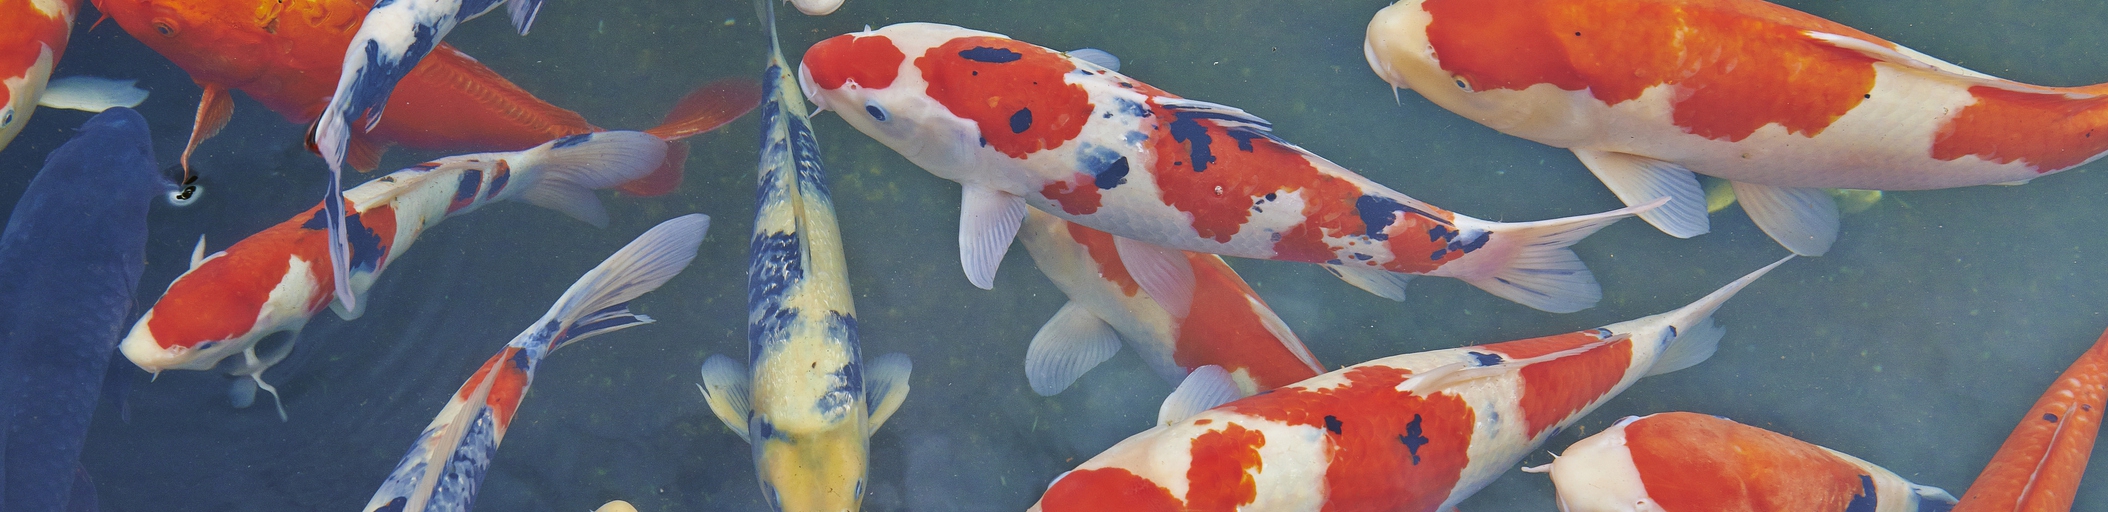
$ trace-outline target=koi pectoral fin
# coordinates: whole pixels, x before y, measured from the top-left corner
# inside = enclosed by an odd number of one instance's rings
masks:
[[[1025,361],[1026,375],[1033,390],[1041,396],[1052,396],[1066,389],[1080,376],[1117,353],[1121,342],[1113,328],[1078,302],[1071,301],[1066,304],[1036,333],[1030,343]]]
[[[904,353],[889,353],[867,362],[864,369],[866,404],[869,416],[866,431],[867,436],[874,432],[900,408],[909,392],[909,378],[912,371],[912,363]]]
[[[750,444],[754,442],[748,431],[748,423],[751,413],[749,389],[750,377],[745,366],[723,355],[713,355],[705,361],[700,370],[704,383],[698,385],[711,411],[732,431]]]
[[[1242,397],[1243,393],[1227,371],[1216,365],[1205,365],[1193,370],[1165,400],[1160,406],[1157,426],[1169,425]]]
[[[1695,174],[1681,166],[1670,162],[1631,154],[1582,149],[1573,149],[1580,161],[1622,201],[1628,205],[1642,204],[1663,197],[1671,198],[1666,205],[1638,214],[1642,219],[1666,233],[1679,238],[1688,238],[1709,232],[1706,195],[1700,187]]]
[[[961,261],[969,281],[975,286],[984,290],[992,289],[994,276],[1022,223],[1027,207],[1023,198],[985,186],[966,185],[963,191],[959,238]]]
[[[1796,254],[1806,256],[1820,256],[1828,251],[1836,239],[1840,228],[1840,214],[1835,200],[1823,189],[1767,186],[1743,182],[1734,182],[1733,187],[1738,200],[1754,222],[1768,235]]]
[[[38,101],[39,106],[95,112],[101,112],[113,107],[136,107],[148,97],[149,91],[136,87],[137,80],[125,80],[86,76],[70,76],[50,81]]]
[[[1195,283],[1194,270],[1182,251],[1115,236],[1114,244],[1122,262],[1141,288],[1147,293],[1174,318],[1183,319],[1191,312]]]
[[[233,111],[233,101],[226,87],[216,84],[207,84],[200,82],[203,91],[196,114],[192,131],[181,157],[180,162],[187,179],[191,174],[190,160],[196,149],[204,141],[218,134],[231,118]]]

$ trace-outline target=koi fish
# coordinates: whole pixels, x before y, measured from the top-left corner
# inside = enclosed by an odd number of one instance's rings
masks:
[[[1917,190],[2019,182],[2076,167],[2108,153],[2108,139],[2090,136],[2108,125],[2108,85],[2064,88],[2022,84],[1962,68],[1841,24],[1758,0],[1404,0],[1380,10],[1368,27],[1364,54],[1377,75],[1395,86],[1413,89],[1434,103],[1501,132],[1571,151],[1627,205],[1672,197],[1668,205],[1640,216],[1669,235],[1687,238],[1708,232],[1704,195],[1692,173],[1731,180],[1746,212],[1767,234],[1799,255],[1823,255],[1839,231],[1839,212],[1822,188]]]
[[[409,167],[345,192],[351,239],[350,276],[333,280],[327,258],[325,215],[320,204],[207,257],[202,237],[188,269],[134,325],[119,347],[127,358],[149,372],[216,369],[247,378],[277,399],[276,390],[264,381],[261,374],[289,354],[300,330],[331,301],[337,282],[365,290],[426,231],[441,222],[502,200],[517,199],[559,211],[597,227],[606,225],[606,214],[592,190],[614,187],[654,171],[667,156],[668,143],[642,132],[596,132],[563,137],[524,151],[453,156]],[[346,320],[358,318],[364,309],[335,301],[333,309]]]
[[[0,510],[46,511],[67,510],[73,495],[83,493],[92,501],[93,486],[75,490],[79,459],[118,336],[131,309],[132,293],[144,268],[148,207],[157,196],[176,187],[157,171],[147,121],[131,109],[115,108],[90,118],[70,141],[53,151],[8,216],[0,240],[0,364]]]
[[[37,106],[100,112],[113,107],[135,107],[145,99],[148,93],[133,86],[135,82],[86,77],[73,77],[51,80],[52,70],[63,55],[80,4],[79,0],[8,0],[0,3],[0,83],[6,86],[0,89],[0,148],[4,148],[25,126]]]
[[[771,508],[781,511],[860,511],[868,467],[870,437],[900,406],[908,392],[911,362],[904,354],[887,354],[864,364],[840,236],[816,142],[804,104],[782,56],[776,34],[773,0],[754,0],[772,46],[763,78],[762,132],[755,225],[749,263],[749,359],[745,366],[723,355],[713,355],[701,366],[702,393],[712,412],[751,446],[758,481]]]
[[[1071,299],[1033,337],[1024,366],[1033,390],[1043,396],[1058,394],[1086,372],[1116,354],[1123,339],[1165,380],[1175,385],[1196,368],[1211,365],[1222,367],[1235,382],[1241,397],[1314,377],[1325,371],[1293,332],[1231,268],[1215,255],[1188,252],[1183,254],[1194,271],[1194,286],[1180,302],[1190,304],[1187,311],[1171,311],[1142,290],[1122,264],[1112,235],[1031,210],[1017,235],[1039,268]]]
[[[1551,464],[1527,468],[1527,472],[1549,473],[1556,488],[1561,512],[1653,510],[1666,511],[1757,511],[1766,510],[1895,512],[1946,511],[1956,503],[1953,496],[1938,488],[1914,484],[1890,471],[1858,458],[1767,430],[1708,415],[1678,412],[1625,418],[1605,430],[1573,444]]]
[[[372,130],[380,120],[389,97],[396,86],[458,24],[505,6],[517,31],[526,36],[543,0],[400,0],[375,3],[364,16],[344,53],[335,88],[314,129],[314,143],[327,163],[334,179],[343,168],[352,120],[364,120],[364,130]]]
[[[801,12],[808,15],[821,16],[830,14],[839,8],[844,2],[844,0],[787,0],[791,3]]]
[[[1158,510],[1310,510],[1383,504],[1386,510],[1417,511],[1448,510],[1495,479],[1540,444],[1643,377],[1674,371],[1700,363],[1712,354],[1725,331],[1711,320],[1712,313],[1739,290],[1787,260],[1783,259],[1743,277],[1681,309],[1590,330],[1493,344],[1399,355],[1358,364],[1262,394],[1239,399],[1225,373],[1217,367],[1194,371],[1162,406],[1158,426],[1128,438],[1055,479],[1033,511]]]
[[[1452,213],[1394,191],[1278,138],[1266,121],[1237,108],[1177,97],[1082,58],[989,33],[947,25],[910,23],[839,36],[817,43],[804,56],[799,78],[810,99],[923,168],[963,186],[960,242],[962,263],[971,282],[986,290],[1029,205],[1072,222],[1146,244],[1122,244],[1120,255],[1143,289],[1161,301],[1187,285],[1191,272],[1177,250],[1331,265],[1335,272],[1431,275],[1459,278],[1503,298],[1546,311],[1572,312],[1599,301],[1600,289],[1584,265],[1566,247],[1614,221],[1653,207],[1646,205],[1594,215],[1527,223],[1495,223]]]
[[[560,296],[551,309],[477,369],[419,436],[363,510],[368,512],[469,511],[493,456],[528,391],[537,368],[548,354],[582,339],[652,322],[651,318],[629,312],[628,302],[661,286],[692,262],[707,230],[709,217],[691,213],[662,223],[643,234],[584,275]]]
[[[1955,507],[1954,512],[2022,511],[2057,511],[2070,510],[2101,425],[2103,408],[2108,406],[2108,332],[2052,383],[2015,428]]]

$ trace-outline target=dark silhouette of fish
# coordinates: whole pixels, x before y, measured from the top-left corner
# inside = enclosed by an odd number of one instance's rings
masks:
[[[74,491],[79,456],[112,356],[132,304],[133,291],[143,269],[149,204],[177,187],[157,171],[146,120],[128,108],[113,108],[88,120],[71,140],[53,152],[15,205],[0,236],[0,483],[0,511],[57,511],[80,505]]]

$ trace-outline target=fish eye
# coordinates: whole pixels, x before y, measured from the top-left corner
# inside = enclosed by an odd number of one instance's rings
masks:
[[[152,21],[154,29],[164,37],[171,37],[177,34],[177,30],[173,22],[166,18],[157,18]]]
[[[883,122],[889,119],[888,112],[874,100],[869,102],[865,106],[866,112],[875,120]]]
[[[1460,75],[1452,76],[1454,84],[1464,91],[1467,92],[1475,92],[1475,91],[1469,81],[1464,77]]]
[[[0,107],[0,127],[11,126],[14,121],[14,109],[11,105],[7,107]]]

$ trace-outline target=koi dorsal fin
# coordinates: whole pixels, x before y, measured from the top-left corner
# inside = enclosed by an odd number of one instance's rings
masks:
[[[1870,41],[1837,34],[1815,31],[1804,31],[1803,35],[1816,42],[1844,50],[1855,52],[1875,60],[1914,70],[1944,75],[1972,85],[1996,88],[2015,92],[2052,95],[2062,95],[2069,99],[2087,99],[2098,95],[2065,89],[2038,86],[2010,81],[1958,66],[1902,47],[1892,48]]]

